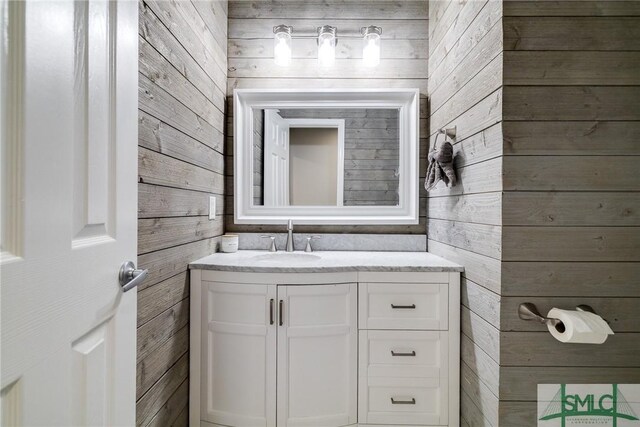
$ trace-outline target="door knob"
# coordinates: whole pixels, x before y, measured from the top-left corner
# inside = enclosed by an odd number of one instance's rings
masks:
[[[121,265],[119,273],[119,282],[124,293],[134,288],[144,281],[148,273],[148,269],[142,270],[135,268],[135,264],[131,261],[126,261]]]

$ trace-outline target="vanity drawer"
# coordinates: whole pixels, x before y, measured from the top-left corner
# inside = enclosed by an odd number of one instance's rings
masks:
[[[359,292],[359,329],[392,329],[415,330],[446,330],[448,326],[448,284],[424,284],[360,283]]]
[[[360,423],[369,424],[411,425],[446,425],[448,421],[447,383],[439,378],[399,378],[371,377],[364,388],[359,388],[362,396],[360,401],[358,419]]]
[[[448,367],[448,333],[439,331],[396,331],[362,330],[359,334],[359,369],[361,377],[411,377],[446,378]]]

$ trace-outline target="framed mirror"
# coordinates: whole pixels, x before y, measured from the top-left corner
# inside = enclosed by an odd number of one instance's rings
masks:
[[[418,89],[300,90],[275,90],[235,89],[234,94],[234,221],[239,224],[280,224],[290,219],[299,224],[418,224],[419,94]]]

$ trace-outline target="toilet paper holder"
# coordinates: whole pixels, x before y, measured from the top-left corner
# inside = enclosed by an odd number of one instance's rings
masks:
[[[518,315],[520,319],[529,321],[533,320],[545,325],[550,325],[555,327],[564,326],[559,319],[552,318],[548,318],[541,315],[537,308],[535,304],[527,302],[520,304],[518,308]],[[575,308],[579,311],[592,312],[590,313],[596,314],[595,310],[591,306],[582,304],[584,305],[579,305]]]

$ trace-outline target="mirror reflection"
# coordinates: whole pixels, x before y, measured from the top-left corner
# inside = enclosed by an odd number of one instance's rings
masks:
[[[253,206],[395,206],[399,205],[399,109],[367,108],[272,108],[268,109],[253,109]]]

